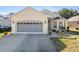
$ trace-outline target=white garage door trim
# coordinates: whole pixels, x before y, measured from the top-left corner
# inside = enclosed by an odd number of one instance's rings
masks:
[[[42,30],[44,31],[40,32],[17,32],[17,26],[18,20],[17,22],[12,22],[12,31],[10,31],[14,34],[48,34],[48,23],[44,21],[39,21],[37,22],[40,23],[42,22]],[[37,23],[35,21],[31,21],[33,23]],[[20,22],[25,22],[23,21],[18,21]],[[27,22],[27,21],[26,20],[26,22]]]

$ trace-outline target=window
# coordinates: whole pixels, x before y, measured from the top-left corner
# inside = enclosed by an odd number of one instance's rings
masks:
[[[31,22],[30,24],[32,24]]]
[[[42,24],[41,22],[40,24]]]
[[[26,24],[25,22],[24,24]]]
[[[32,24],[37,24],[35,22]]]
[[[21,23],[16,23],[19,24]]]
[[[57,26],[54,26],[54,28],[57,28]]]
[[[38,24],[40,23],[35,23]]]
[[[17,23],[20,24],[24,24],[22,23]]]
[[[29,24],[28,22],[27,24]]]
[[[42,24],[42,22],[32,22],[34,23],[30,22],[31,23],[27,22],[28,23],[24,22],[20,22],[22,23],[16,23],[19,24]]]

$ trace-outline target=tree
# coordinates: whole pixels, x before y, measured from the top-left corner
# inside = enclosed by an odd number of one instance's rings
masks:
[[[64,8],[60,10],[59,11],[60,16],[65,17],[63,18],[69,19],[70,17],[78,15],[78,11],[76,10]]]

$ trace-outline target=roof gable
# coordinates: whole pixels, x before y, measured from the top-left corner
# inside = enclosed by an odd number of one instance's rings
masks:
[[[46,16],[42,13],[41,12],[34,9],[30,7],[27,8],[17,13],[10,18],[13,20],[20,20],[29,19],[27,20],[32,19],[40,19],[45,17],[46,19]]]

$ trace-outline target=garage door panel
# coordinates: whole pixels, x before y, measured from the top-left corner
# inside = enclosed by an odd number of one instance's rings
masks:
[[[43,24],[17,24],[17,32],[42,32],[42,27],[43,29],[42,25]]]

